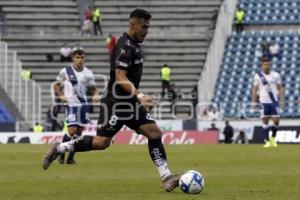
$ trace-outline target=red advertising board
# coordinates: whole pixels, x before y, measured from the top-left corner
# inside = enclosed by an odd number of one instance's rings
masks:
[[[163,135],[162,140],[164,144],[217,144],[218,142],[218,138],[219,136],[217,131],[167,131],[163,133]],[[125,144],[136,145],[147,144],[147,138],[142,135],[139,135],[135,133],[128,131],[121,131],[115,136],[113,140],[114,144]]]

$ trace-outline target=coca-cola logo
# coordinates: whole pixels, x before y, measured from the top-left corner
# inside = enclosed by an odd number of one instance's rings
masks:
[[[195,143],[195,139],[187,137],[187,132],[183,132],[182,134],[177,134],[173,132],[166,132],[168,133],[164,133],[162,137],[162,142],[166,144],[193,144]],[[145,136],[132,133],[130,133],[131,135],[131,139],[130,137],[129,144],[131,145],[136,144],[134,145],[146,144],[148,143],[148,139]]]
[[[61,135],[45,135],[41,138],[41,142],[44,144],[48,144],[56,142],[60,142],[62,141],[62,137],[64,136]]]
[[[218,143],[218,133],[215,131],[205,131],[201,132],[197,131],[174,131],[172,132],[164,132],[162,136],[162,142],[165,144],[170,144],[175,145],[184,144],[188,145],[195,144],[213,144]],[[136,134],[136,133],[131,132],[127,131],[122,132],[121,130],[114,138],[114,143],[119,144],[141,145],[146,144],[148,143],[148,139],[145,136]]]

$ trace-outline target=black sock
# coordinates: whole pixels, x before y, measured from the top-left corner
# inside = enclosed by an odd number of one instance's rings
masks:
[[[163,164],[167,161],[167,158],[164,147],[162,143],[161,138],[157,139],[149,139],[148,142],[148,147],[150,155],[152,160],[155,164],[157,166],[159,166]]]
[[[274,125],[276,126],[272,126],[271,131],[272,129],[272,137],[276,137],[277,132],[278,128],[278,126]]]
[[[67,159],[69,161],[74,160],[75,151],[70,151]]]
[[[70,151],[67,159],[69,161],[74,160],[75,153],[75,149],[74,151]],[[78,135],[74,135],[72,138],[72,140],[74,140],[80,137],[76,136]]]
[[[82,136],[74,140],[73,139],[74,145],[74,151],[77,152],[81,152],[88,151],[92,150],[92,141],[94,137],[94,136],[85,135],[85,136],[82,137]]]

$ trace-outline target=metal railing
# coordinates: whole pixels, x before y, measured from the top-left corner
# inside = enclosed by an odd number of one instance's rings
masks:
[[[16,120],[16,130],[18,131],[20,126],[25,124],[30,127],[31,127],[37,122],[41,123],[41,87],[33,80],[23,80],[20,75],[22,70],[22,63],[17,58],[17,52],[8,49],[8,46],[6,42],[0,41],[0,83],[5,91],[17,108],[19,112],[23,115],[24,121]]]
[[[232,25],[234,17],[234,13],[237,2],[237,0],[225,0],[222,4],[220,8],[215,31],[213,39],[209,47],[205,64],[201,74],[201,76],[198,82],[198,86],[199,102],[206,103],[210,102],[213,96],[213,93],[217,78],[220,67],[222,63],[223,54],[225,49],[226,41],[228,37],[232,31]]]

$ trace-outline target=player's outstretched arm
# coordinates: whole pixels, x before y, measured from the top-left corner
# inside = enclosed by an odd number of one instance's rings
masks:
[[[115,74],[117,84],[121,86],[127,93],[137,97],[141,104],[148,110],[152,108],[154,104],[153,101],[152,97],[145,95],[144,95],[136,89],[134,85],[129,81],[126,75],[127,75],[127,71],[126,70],[116,69]]]

